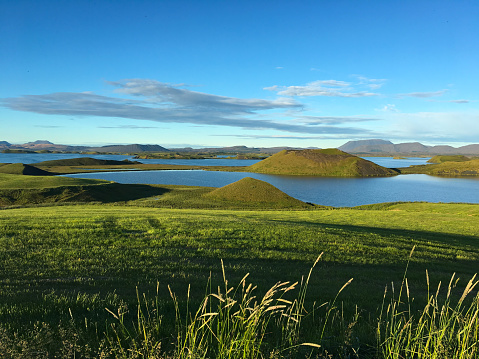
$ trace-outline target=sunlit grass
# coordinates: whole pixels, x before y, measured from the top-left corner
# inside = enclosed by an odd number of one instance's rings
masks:
[[[259,332],[248,342],[252,353],[268,353],[279,358],[291,354],[282,350],[306,342],[322,346],[297,346],[298,357],[303,357],[312,351],[314,355],[347,352],[350,356],[366,357],[372,352],[391,351],[383,348],[396,346],[395,335],[402,344],[404,334],[394,329],[416,319],[438,318],[444,307],[455,319],[440,319],[445,323],[455,323],[455,330],[468,321],[474,325],[474,307],[470,307],[472,292],[457,306],[468,281],[479,268],[479,209],[478,205],[409,203],[354,209],[307,211],[260,211],[172,209],[126,206],[92,205],[7,209],[0,211],[0,344],[22,342],[25,347],[59,353],[67,344],[83,357],[113,346],[114,324],[127,357],[135,346],[147,345],[161,352],[162,357],[179,355],[180,343],[190,343],[188,328],[210,340],[217,340],[217,331],[199,331],[201,320],[211,316],[210,322],[222,318],[216,329],[232,320],[230,327],[241,327],[236,317],[226,318],[239,310],[228,312],[228,308],[207,307],[196,315],[204,300],[215,301],[215,305],[236,301],[232,308],[241,303],[242,283],[258,287],[249,293],[259,300],[279,282],[299,282],[320,253],[325,252],[308,283],[308,294],[303,296],[299,286],[280,297],[294,304],[294,299],[303,298],[305,312],[296,335],[285,335],[284,323],[276,325],[278,317],[269,318],[267,331]],[[431,295],[428,288],[437,288],[438,282],[448,283],[453,272],[460,279],[448,297]],[[396,287],[389,312],[386,303],[381,317],[380,312],[385,284]],[[397,295],[409,260],[407,287],[410,293],[408,301],[404,288],[400,299]],[[414,324],[407,335],[423,338],[427,334]],[[122,319],[128,333],[120,331],[118,321],[106,308]],[[354,279],[334,301],[341,288],[350,278]],[[234,293],[225,288],[225,279],[235,287]],[[222,309],[225,315],[202,316]],[[229,342],[229,352],[240,349]],[[411,260],[408,253],[415,244],[416,248]],[[217,342],[212,347],[219,351],[222,346]],[[253,300],[243,307],[254,308]],[[182,344],[186,354],[190,344]],[[173,302],[167,287],[175,294]],[[426,283],[426,268],[428,272],[429,287]],[[380,328],[376,318],[382,318]]]

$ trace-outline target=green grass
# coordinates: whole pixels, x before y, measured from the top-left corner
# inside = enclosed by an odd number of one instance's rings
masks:
[[[468,161],[471,159],[463,155],[436,155],[438,156],[434,156],[426,162],[432,163],[436,163],[451,162],[449,161],[456,162],[461,162]]]
[[[53,174],[33,166],[27,164],[17,163],[13,163],[11,164],[0,164],[0,174],[10,174],[23,175],[44,176],[50,176]]]
[[[247,204],[259,207],[299,209],[315,208],[315,206],[307,204],[290,196],[268,183],[260,180],[254,179],[249,176],[238,181],[212,191],[203,196],[225,203],[226,206],[232,203]]]
[[[9,342],[56,353],[78,346],[77,353],[95,353],[118,333],[121,348],[132,347],[131,337],[138,338],[138,303],[148,303],[150,309],[143,308],[144,319],[156,315],[161,317],[161,327],[153,318],[148,333],[163,340],[164,350],[171,349],[171,334],[176,338],[175,312],[184,316],[186,307],[201,308],[207,282],[213,294],[224,281],[220,263],[223,259],[228,284],[235,285],[249,272],[248,281],[257,285],[256,296],[262,296],[279,281],[300,282],[320,253],[324,254],[309,282],[305,305],[310,314],[299,334],[302,341],[318,342],[331,353],[359,350],[365,354],[376,347],[374,324],[379,315],[385,286],[393,284],[400,289],[411,248],[416,246],[407,274],[413,313],[428,303],[427,270],[431,289],[441,281],[446,284],[454,271],[461,279],[457,284],[458,297],[479,266],[479,206],[463,204],[400,203],[348,209],[308,211],[265,211],[178,209],[109,205],[82,205],[55,207],[4,209],[0,213],[0,345],[13,351]],[[342,291],[328,320],[331,325],[323,326],[326,316],[337,293],[350,278],[354,278],[350,285]],[[121,332],[118,320],[106,308],[121,317],[129,333]],[[178,313],[169,295],[168,285],[176,295]],[[330,306],[316,307],[328,301]],[[453,295],[450,301],[455,302],[459,298]]]
[[[435,164],[420,165],[412,166],[405,168],[400,168],[400,172],[403,174],[422,173],[431,175],[448,176],[479,176],[479,159],[472,159],[470,160],[457,162],[455,161],[446,161],[441,163]]]
[[[251,192],[251,186],[235,185],[238,198],[233,198],[209,194],[215,191],[219,191],[231,195],[230,187],[223,190],[209,187],[166,185],[121,184],[103,180],[47,176],[29,176],[0,174],[0,206],[33,205],[71,202],[86,203],[94,202],[107,203],[117,203],[151,207],[178,208],[229,209],[318,209],[323,207],[308,204],[290,197],[269,184],[263,182],[262,186],[257,186],[255,194]],[[263,200],[258,200],[261,193],[268,194],[269,198],[263,196]],[[263,187],[268,187],[267,192]]]
[[[78,157],[80,158],[75,158],[56,160],[45,161],[41,162],[35,163],[35,166],[100,166],[119,165],[124,166],[140,164],[140,162],[131,161],[127,160],[120,161],[114,160],[104,160],[87,157]]]
[[[323,149],[321,150],[284,150],[273,155],[257,163],[245,168],[245,171],[252,172],[272,174],[319,176],[353,177],[374,176],[389,176],[398,174],[394,171],[358,157],[346,153],[336,149]]]
[[[73,178],[49,176],[29,176],[13,174],[0,173],[0,189],[39,189],[63,186],[92,185],[109,183],[109,181],[90,179]]]

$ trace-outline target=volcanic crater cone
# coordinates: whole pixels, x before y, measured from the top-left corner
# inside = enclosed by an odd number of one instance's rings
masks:
[[[247,167],[247,171],[258,173],[289,175],[322,176],[356,177],[373,176],[389,176],[398,174],[394,170],[380,166],[372,162],[336,149],[307,149],[305,150],[284,150],[273,155],[257,163]]]
[[[205,196],[216,199],[222,200],[242,202],[253,204],[253,203],[262,204],[268,204],[274,207],[281,207],[290,208],[294,207],[303,208],[311,207],[311,205],[296,199],[288,195],[272,185],[266,182],[249,177],[246,177],[238,181],[212,191],[205,195]]]

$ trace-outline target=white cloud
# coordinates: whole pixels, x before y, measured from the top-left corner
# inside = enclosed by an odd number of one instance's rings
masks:
[[[382,87],[387,81],[386,79],[371,79],[361,75],[353,75],[358,78],[360,86],[361,85],[363,85],[367,87],[372,90],[376,90]]]
[[[352,84],[348,82],[335,80],[319,80],[317,81],[311,82],[303,86],[280,86],[276,85],[264,88],[265,90],[274,91],[281,96],[288,96],[292,97],[297,96],[301,97],[320,96],[349,97],[357,97],[374,96],[378,94],[368,92],[355,90]]]
[[[354,75],[358,78],[358,82],[348,82],[340,80],[336,80],[332,79],[328,80],[319,80],[308,83],[304,85],[280,86],[276,85],[264,88],[265,90],[274,91],[279,95],[292,97],[296,96],[301,97],[322,96],[337,97],[344,97],[349,98],[362,97],[377,96],[378,94],[370,91],[372,90],[380,88],[386,80],[382,79],[369,79],[362,76]]]
[[[401,97],[408,97],[425,98],[438,97],[443,95],[449,90],[445,89],[443,90],[442,90],[431,92],[415,92],[399,94],[398,96]]]
[[[340,127],[326,123],[299,123],[290,120],[276,121],[262,118],[261,111],[278,110],[282,111],[302,108],[301,104],[290,98],[280,97],[274,100],[254,99],[244,99],[214,95],[182,89],[182,85],[173,85],[159,82],[155,80],[134,79],[112,82],[108,83],[116,87],[116,93],[135,97],[129,99],[96,95],[90,92],[73,93],[63,92],[40,95],[29,95],[12,98],[1,99],[0,104],[12,110],[30,112],[42,114],[87,117],[100,117],[121,118],[150,121],[164,123],[184,123],[192,125],[208,125],[232,127],[246,129],[283,131],[293,133],[324,134],[358,134],[370,131],[364,129],[352,127]],[[330,85],[343,86],[342,82],[330,82]],[[131,128],[140,128],[135,126]]]
[[[383,108],[377,109],[377,111],[388,112],[400,112],[399,109],[396,108],[396,105],[392,104],[387,104],[382,107]]]

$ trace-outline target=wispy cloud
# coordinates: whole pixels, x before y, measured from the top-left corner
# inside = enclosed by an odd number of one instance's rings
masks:
[[[336,121],[322,119],[322,124],[319,119],[300,122],[286,120],[276,121],[261,118],[261,111],[301,109],[302,105],[291,98],[280,97],[274,100],[254,99],[244,99],[214,95],[189,90],[184,88],[185,84],[175,85],[145,79],[133,79],[108,83],[116,88],[115,92],[131,98],[123,98],[98,95],[90,92],[75,93],[71,92],[62,92],[40,95],[30,95],[0,100],[0,104],[13,110],[30,112],[51,115],[60,115],[84,117],[100,117],[121,118],[150,121],[164,123],[185,123],[193,125],[209,125],[233,127],[245,129],[266,130],[273,130],[297,133],[320,134],[351,134],[364,133],[364,129],[352,127],[337,127],[332,125]],[[323,85],[344,88],[347,84],[340,81],[331,80],[322,82]],[[129,128],[142,128],[134,126]]]
[[[356,87],[363,84],[354,84],[350,82],[335,80],[319,80],[317,81],[311,82],[305,85],[297,86],[280,86],[276,85],[264,88],[265,90],[274,91],[279,95],[292,97],[296,96],[301,97],[322,96],[339,97],[361,97],[376,96],[376,93],[365,91],[361,91]]]
[[[157,129],[161,127],[153,126],[145,126],[127,125],[120,125],[118,126],[99,126],[96,128],[115,129],[124,129],[128,130],[145,129]]]
[[[293,136],[289,135],[283,136],[279,135],[279,136],[270,135],[240,134],[233,134],[231,135],[211,135],[217,137],[233,137],[237,138],[258,139],[278,139],[285,140],[283,139],[294,140],[324,140],[335,139],[333,140],[342,139],[351,139],[351,134],[333,135],[307,136]],[[366,133],[365,136],[369,136]],[[361,135],[360,139],[362,137],[362,133]]]
[[[35,125],[35,127],[44,128],[62,128],[66,126],[50,125]]]
[[[358,78],[359,82],[360,85],[364,85],[371,89],[371,90],[375,90],[381,88],[387,81],[387,79],[371,79],[361,75],[353,75]]]
[[[438,97],[443,95],[449,90],[445,89],[443,90],[442,90],[431,92],[415,92],[399,94],[398,97],[408,97],[425,98]]]
[[[377,111],[386,112],[400,112],[399,108],[398,110],[395,104],[387,104],[382,107],[383,108],[377,109],[376,109]]]
[[[380,119],[376,118],[351,117],[345,117],[323,116],[298,116],[295,120],[299,122],[313,126],[322,125],[339,125],[347,123],[369,122],[370,121],[380,121]]]
[[[465,104],[470,102],[469,100],[461,99],[459,100],[452,100],[448,102],[450,102],[460,104]]]

